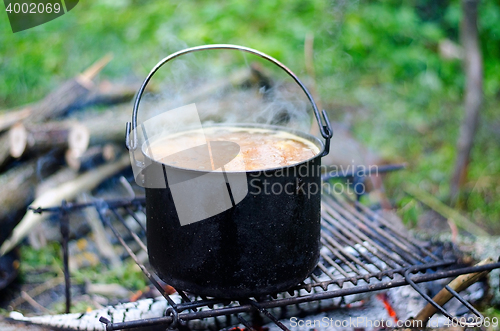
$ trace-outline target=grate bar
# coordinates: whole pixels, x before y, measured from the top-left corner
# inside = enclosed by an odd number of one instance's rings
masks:
[[[146,229],[144,225],[138,218],[136,214],[136,213],[133,212],[129,206],[126,206],[124,207],[127,212],[137,223],[141,228],[143,232],[143,234],[146,234]]]
[[[367,221],[373,226],[373,222],[365,218],[356,208],[360,208],[365,214],[383,224],[386,228],[390,229],[397,235],[398,239],[410,246],[414,249],[421,252],[436,261],[441,259],[428,250],[421,246],[421,243],[418,243],[414,238],[403,233],[392,224],[366,206],[358,202],[359,201],[352,200],[346,197],[339,196],[337,200],[342,205],[350,212]],[[352,207],[343,199],[347,199],[355,204],[356,209]]]
[[[250,299],[248,300],[247,300],[249,304],[265,315],[275,323],[278,327],[284,331],[290,331],[284,324],[280,322],[277,318],[255,301]]]
[[[333,280],[335,280],[335,278],[321,262],[319,262],[317,266],[329,277]],[[319,280],[316,276],[315,278],[318,280]]]
[[[358,218],[354,217],[354,213],[350,213],[345,209],[340,206],[334,199],[328,197],[328,202],[332,205],[330,206],[326,205],[325,208],[336,213],[333,210],[334,206],[337,211],[360,228],[360,229],[365,230],[369,229],[371,231],[377,236],[378,235],[383,237],[388,240],[387,244],[390,243],[411,256],[413,259],[409,260],[412,262],[418,261],[422,263],[426,263],[425,259],[422,258],[418,255],[412,251],[398,240],[379,227],[373,226],[367,228],[366,225],[367,221],[369,221],[366,217],[358,212]]]
[[[381,259],[378,255],[378,252],[374,249],[368,245],[364,244],[363,240],[359,240],[353,245],[351,245],[351,248],[357,251],[359,254],[364,256],[368,261],[372,261],[371,263],[376,266],[379,270],[383,270],[383,267],[382,269],[378,266],[368,257],[366,257],[366,254],[362,252],[358,249],[356,249],[355,245],[358,244],[363,246],[381,261]],[[332,226],[328,225],[326,221],[327,217],[324,217],[324,221],[322,221],[322,226],[329,231],[336,237],[338,237],[342,238],[343,236],[335,229]],[[390,262],[395,259],[391,257],[391,260],[387,261],[393,267],[398,267],[407,265],[407,264],[403,262],[399,262],[399,265],[394,263],[395,262]],[[378,248],[381,253],[385,252],[381,248],[375,243],[373,243],[375,248]],[[371,243],[367,241],[370,245]],[[326,234],[323,235],[326,236]]]
[[[65,312],[70,314],[71,302],[71,287],[69,265],[69,236],[70,232],[68,212],[66,208],[66,202],[64,199],[61,206],[60,223],[60,231],[62,238],[63,263],[64,269],[65,291]]]
[[[166,292],[164,288],[159,284],[153,276],[139,260],[135,254],[127,244],[119,233],[99,208],[96,208],[100,217],[104,224],[105,224],[109,227],[125,249],[129,255],[140,268],[146,276],[150,281],[158,290],[165,298],[172,307],[176,309],[177,305],[170,297]]]
[[[381,245],[377,243],[367,235],[357,228],[351,224],[344,218],[327,205],[323,204],[324,208],[326,212],[322,214],[324,219],[335,225],[339,228],[347,228],[357,235],[357,237],[363,239],[358,242],[363,243],[364,240],[377,249],[374,253],[372,249],[371,252],[381,260],[387,260],[387,262],[394,261],[390,264],[394,267],[405,266],[409,266],[408,262],[403,261],[399,256],[395,256],[390,254],[386,252],[387,248],[382,247]],[[381,253],[386,258],[380,256]],[[367,227],[363,226],[361,229]],[[325,213],[327,212],[331,215]],[[396,263],[396,265],[393,264]]]
[[[380,266],[372,260],[372,258],[362,250],[356,247],[356,245],[359,245],[358,242],[363,242],[360,240],[353,240],[348,238],[338,231],[332,227],[328,225],[325,221],[322,221],[322,226],[327,229],[337,238],[343,241],[346,245],[351,247],[354,250],[367,261],[371,264],[375,266],[381,272],[384,268]],[[369,246],[362,243],[361,246],[368,250],[373,254],[373,249]],[[348,233],[346,230],[340,230],[343,232]]]
[[[330,236],[325,233],[323,233],[323,237],[334,247],[339,251],[341,252],[347,257],[367,271],[369,273],[373,273],[373,270],[372,270],[365,264],[356,257],[354,256],[350,253],[335,240]],[[362,274],[361,271],[355,271],[359,274]],[[327,228],[329,227],[325,224]]]
[[[339,245],[330,237],[325,235],[322,239],[325,239],[321,241],[325,247],[326,247],[338,258],[355,273],[359,275],[363,274],[348,260],[341,254],[340,255],[338,247],[334,247],[335,245]],[[323,241],[326,240],[327,242]]]
[[[404,278],[395,281],[363,286],[358,286],[349,288],[323,292],[297,297],[279,299],[271,301],[260,302],[259,304],[266,309],[294,305],[301,303],[330,299],[355,294],[377,291],[401,286],[409,284]],[[478,272],[500,268],[500,263],[494,263],[494,264],[449,270],[416,276],[411,278],[414,283],[420,283],[432,281],[440,279],[454,277],[462,274]],[[254,308],[249,304],[237,306],[220,308],[216,308],[211,310],[200,311],[196,313],[185,313],[179,314],[179,319],[184,321],[214,317],[231,314],[238,314],[246,312],[250,312]],[[108,331],[134,328],[143,326],[158,325],[169,325],[173,320],[169,317],[163,317],[154,319],[142,320],[146,323],[143,325],[138,321],[119,323],[114,323],[107,329]],[[452,264],[454,261],[428,264],[428,268],[439,267]]]
[[[113,224],[113,220],[122,224],[141,250],[147,251],[147,246],[140,236],[132,231],[125,219],[125,215],[129,215],[140,225],[142,234],[147,233],[138,213],[144,213],[145,198],[101,200],[83,204],[64,204],[60,207],[30,209],[38,213],[45,212],[59,212],[61,216],[71,211],[89,207],[94,207],[103,223],[109,227],[120,243],[150,281],[166,299],[170,305],[169,315],[159,318],[129,322],[115,323],[102,319],[108,331],[156,325],[177,326],[194,319],[211,318],[224,315],[235,315],[239,321],[249,329],[250,325],[240,314],[257,310],[264,315],[271,314],[267,309],[279,307],[295,306],[299,308],[302,303],[325,300],[349,295],[382,290],[414,283],[426,282],[462,274],[500,268],[500,263],[442,271],[428,271],[453,265],[457,260],[442,260],[410,238],[405,238],[403,234],[392,228],[390,223],[364,206],[356,203],[357,209],[347,202],[347,197],[324,197],[322,203],[322,227],[321,242],[323,247],[320,253],[321,260],[314,272],[309,276],[308,283],[303,282],[288,290],[289,296],[285,292],[266,297],[260,302],[241,301],[241,303],[220,299],[196,298],[178,290],[182,303],[175,304],[160,283],[156,275],[151,273],[139,260],[122,235]],[[416,268],[425,274],[413,275],[409,281],[405,275]],[[272,315],[271,319],[279,326],[279,321]],[[351,282],[354,286],[344,287],[345,282]],[[329,286],[335,284],[339,287],[329,290]],[[364,280],[366,284],[358,284],[358,280]],[[375,277],[379,282],[372,281]]]
[[[343,268],[331,259],[328,255],[321,253],[320,254],[325,260],[326,261],[331,265],[343,275],[346,277],[350,277],[345,271]]]
[[[134,233],[126,223],[122,216],[115,210],[117,209],[111,209],[112,212],[115,216],[120,222],[127,230],[142,250],[143,250],[147,253],[148,250],[146,246],[143,242],[137,235],[138,234]]]

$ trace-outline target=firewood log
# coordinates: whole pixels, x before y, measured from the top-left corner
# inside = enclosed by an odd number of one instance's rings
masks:
[[[461,292],[468,287],[487,275],[490,271],[482,271],[484,272],[479,272],[461,275],[456,278],[447,285],[452,289],[457,292]],[[415,325],[426,325],[430,318],[438,311],[435,307],[428,303],[419,313],[412,321],[423,323],[415,323]],[[443,306],[454,296],[444,287],[439,293],[435,295],[433,299],[438,305]],[[480,266],[490,264],[496,262],[491,258],[487,258],[474,266]],[[467,320],[467,322],[473,322],[468,320]]]
[[[45,179],[40,183],[36,186],[35,193],[35,197],[37,198],[44,195],[47,192],[67,182],[74,180],[78,174],[73,169],[67,168],[63,168]],[[34,249],[40,249],[46,245],[47,241],[44,231],[31,231],[28,236],[29,242]],[[32,198],[29,202],[33,201]]]
[[[8,111],[3,111],[5,112],[0,115],[0,132],[1,132],[9,128],[13,125],[23,120],[28,117],[31,113],[31,109],[20,109],[22,110]]]
[[[98,105],[110,105],[117,104],[129,101],[132,99],[140,85],[139,83],[113,83],[107,80],[102,82],[94,88],[84,97],[78,99],[72,104],[68,106],[68,109],[78,109]],[[32,113],[34,105],[30,105],[19,109],[5,110],[0,115],[0,132],[10,129],[14,125],[28,118]]]
[[[112,56],[108,54],[94,64],[84,72],[76,77],[62,84],[62,85],[39,102],[29,107],[32,110],[30,116],[24,120],[24,123],[34,123],[41,122],[45,120],[63,115],[67,110],[79,100],[87,96],[94,85],[92,80],[109,62],[112,58]]]
[[[60,153],[50,153],[41,157],[23,162],[0,175],[0,208],[0,222],[19,221],[22,216],[26,211],[26,208],[33,199],[37,189],[44,186],[47,179],[62,165]]]
[[[78,176],[77,172],[70,168],[62,168],[50,176],[46,178],[36,186],[35,192],[35,196],[37,197],[41,196],[47,192],[67,182],[74,180]]]
[[[0,185],[2,189],[0,191],[0,221],[4,221],[15,216],[16,213],[27,206],[34,196],[34,189],[36,182],[36,161],[31,161],[15,167],[4,173],[0,177]]]
[[[74,117],[61,121],[52,121],[39,124],[17,124],[10,129],[8,137],[5,134],[0,137],[0,161],[3,155],[6,160],[11,155],[18,157],[29,151],[43,152],[52,148],[61,149],[68,148],[71,152],[67,154],[71,161],[75,161],[92,145],[112,143],[115,142],[123,143],[125,135],[124,132],[125,122],[130,121],[130,105],[120,105],[111,108],[107,111],[101,112],[94,111],[85,113],[84,118],[78,118]],[[80,167],[75,165],[73,168]]]
[[[73,126],[68,138],[68,145],[73,157],[77,157],[83,153],[90,146],[112,142],[123,143],[125,138],[125,123],[131,121],[132,105],[125,104],[112,107],[104,112],[89,112],[85,114],[85,117],[78,120],[78,125]],[[186,105],[196,101],[208,98],[217,90],[231,84],[239,85],[247,83],[255,74],[256,70],[251,70],[244,69],[235,72],[227,78],[212,82],[201,87],[195,91],[180,97]],[[171,105],[169,101],[152,104],[146,103],[141,110],[141,118],[147,119],[157,113],[156,109],[163,109],[167,110],[175,107]]]
[[[68,147],[72,154],[72,158],[79,158],[90,146],[111,143],[119,143],[123,144],[125,140],[125,123],[131,119],[131,107],[128,105],[121,105],[111,108],[104,112],[97,112],[87,113],[85,118],[78,121],[78,123],[72,126],[68,136]]]
[[[88,149],[79,156],[78,153],[74,153],[74,150],[68,149],[65,154],[65,158],[66,162],[71,169],[82,172],[90,169],[100,165],[105,162],[114,160],[121,154],[122,150],[117,145],[109,143],[111,144],[93,146]]]
[[[67,148],[67,142],[70,129],[69,123],[60,122],[50,122],[52,123],[34,125],[18,123],[13,126],[9,131],[9,135],[10,155],[15,158],[18,158],[29,153],[39,154],[54,149],[63,149]]]
[[[53,91],[43,99],[34,103],[20,108],[16,110],[4,110],[0,118],[0,131],[8,128],[12,125],[20,121],[32,123],[40,122],[44,120],[60,116],[70,108],[80,103],[89,96],[91,90],[94,86],[92,80],[109,62],[113,57],[109,54],[96,62],[83,72],[74,78],[67,81]]]
[[[45,120],[59,116],[63,114],[78,100],[88,95],[93,85],[92,80],[103,68],[111,59],[111,55],[106,55],[81,74],[74,78],[62,84],[62,85],[40,101],[22,108],[17,112],[23,112],[20,117],[25,119],[21,121],[25,124],[31,124],[41,122]],[[10,153],[10,148],[7,136],[3,135],[0,139],[0,169],[4,168],[7,163],[11,160]]]
[[[74,108],[77,109],[89,107],[97,105],[112,105],[131,101],[140,86],[141,82],[114,83],[106,80],[99,83],[86,97],[79,101],[82,101],[76,104]],[[152,91],[152,88],[148,87],[148,91]]]
[[[7,163],[11,160],[10,151],[9,138],[7,134],[1,134],[0,139],[0,170],[4,168]]]
[[[47,191],[33,201],[31,205],[35,207],[46,207],[58,205],[64,200],[73,200],[79,192],[91,190],[101,183],[105,179],[124,169],[130,165],[130,159],[128,154],[124,154],[118,161],[96,168],[95,170],[89,171],[79,176],[75,179],[67,182],[57,187]],[[10,237],[4,242],[0,248],[0,255],[3,255],[13,248],[28,235],[31,230],[47,217],[48,213],[40,214],[36,214],[29,210],[20,222],[16,227]]]

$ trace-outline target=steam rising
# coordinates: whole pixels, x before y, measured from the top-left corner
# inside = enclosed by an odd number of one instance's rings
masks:
[[[311,107],[305,95],[298,85],[283,71],[273,64],[255,55],[235,50],[206,50],[199,52],[185,54],[165,64],[152,79],[151,83],[159,87],[160,93],[154,96],[150,95],[143,99],[141,106],[139,123],[161,113],[193,103],[197,106],[201,122],[203,126],[219,123],[229,124],[236,123],[281,125],[286,128],[309,132],[311,121]],[[185,120],[179,118],[180,124]],[[172,132],[162,132],[167,135]]]
[[[131,153],[132,165],[149,167],[150,160],[145,159],[142,150],[146,152],[148,140],[153,141],[160,137],[187,130],[198,129],[216,124],[266,124],[275,125],[304,132],[309,132],[312,117],[311,106],[305,94],[295,82],[283,70],[272,63],[255,55],[235,50],[206,50],[198,52],[185,54],[166,63],[153,77],[150,83],[156,86],[160,93],[145,95],[142,99],[139,111],[137,133],[137,149]],[[133,169],[137,180],[140,173],[139,169]],[[157,176],[164,177],[160,168]],[[164,157],[154,155],[154,160]],[[187,105],[195,104],[194,110]],[[184,146],[188,149],[195,146]],[[153,184],[165,187],[164,184]]]

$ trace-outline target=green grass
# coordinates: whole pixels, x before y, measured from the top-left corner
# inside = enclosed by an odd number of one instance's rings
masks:
[[[97,283],[119,284],[128,289],[133,290],[143,289],[147,284],[146,279],[139,267],[130,259],[125,261],[121,267],[117,268],[108,268],[107,264],[101,263],[86,267],[82,267],[77,270],[72,271],[72,281],[75,284],[83,284],[87,281]],[[23,258],[23,262],[21,265],[21,277],[27,273],[33,274],[42,269],[46,272],[39,276],[41,282],[58,274],[62,274],[63,267],[62,260],[62,252],[59,243],[52,243],[38,250],[28,246],[21,246],[21,254]]]
[[[131,291],[143,290],[149,283],[147,279],[134,261],[127,259],[118,267],[111,267],[103,263],[85,267],[80,267],[76,270],[71,270],[71,285],[83,285],[87,283],[102,284],[118,284]],[[20,278],[32,283],[42,283],[63,274],[62,252],[59,243],[52,243],[40,249],[35,249],[30,246],[21,246],[21,252],[22,260],[20,272]],[[59,301],[55,301],[49,309],[56,313],[60,313],[64,312],[64,301],[62,296]],[[85,311],[88,304],[87,302],[76,302],[73,311]]]
[[[349,114],[357,138],[388,159],[408,162],[409,169],[389,176],[387,182],[388,193],[398,207],[407,206],[403,215],[408,224],[413,224],[423,208],[410,200],[401,189],[402,181],[420,186],[444,202],[448,201],[450,175],[452,171],[459,125],[463,115],[463,98],[464,78],[460,61],[440,59],[437,43],[445,37],[458,43],[458,29],[461,13],[459,1],[435,2],[427,0],[397,1],[282,1],[251,2],[239,0],[223,4],[215,1],[179,2],[124,0],[80,1],[70,13],[46,24],[20,33],[12,34],[5,15],[0,21],[0,108],[14,107],[34,101],[42,97],[62,81],[75,75],[106,53],[112,52],[116,58],[103,71],[102,76],[117,79],[132,76],[142,78],[159,59],[183,47],[209,43],[236,43],[259,49],[279,59],[301,76],[305,75],[303,49],[305,34],[314,33],[315,64],[317,83],[321,99],[336,120],[344,120]],[[500,183],[499,112],[500,68],[500,4],[492,0],[481,1],[479,25],[485,66],[485,103],[469,169],[469,177],[458,207],[469,217],[500,234]],[[346,115],[344,106],[356,106]]]

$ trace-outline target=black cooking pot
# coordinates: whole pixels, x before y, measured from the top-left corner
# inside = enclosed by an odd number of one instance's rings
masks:
[[[287,72],[302,89],[310,101],[322,135],[326,140],[324,144],[312,135],[278,126],[260,125],[240,125],[246,127],[254,127],[288,132],[307,140],[316,146],[320,152],[312,158],[290,166],[259,171],[236,172],[224,171],[224,181],[220,184],[221,172],[206,172],[180,168],[158,162],[149,156],[147,140],[140,148],[148,166],[142,169],[146,194],[147,242],[150,263],[160,278],[175,288],[200,295],[234,299],[259,296],[285,290],[302,281],[312,272],[318,262],[320,245],[321,157],[328,154],[332,131],[326,112],[322,112],[324,125],[312,96],[298,78],[285,66],[273,58],[256,50],[234,45],[208,45],[182,50],[163,59],[152,70],[143,83],[135,100],[132,122],[127,123],[126,144],[131,152],[138,148],[136,135],[138,106],[146,86],[151,78],[160,67],[172,59],[187,53],[211,49],[232,49],[252,53],[272,62]],[[173,186],[185,180],[199,177],[203,176],[205,185],[195,187],[191,203],[194,209],[205,203],[203,197],[218,189],[230,191],[232,205],[213,216],[185,225],[181,225],[179,205],[174,202]],[[154,188],[158,179],[158,173],[163,174],[166,182],[165,188]],[[246,192],[243,196],[237,197],[236,188],[239,181],[239,192]],[[241,190],[241,177],[247,182]]]

